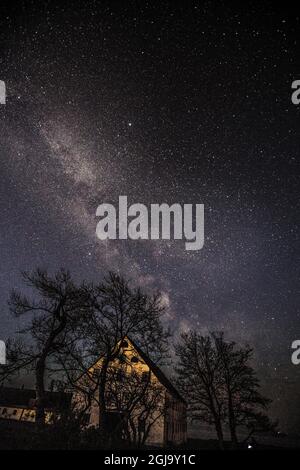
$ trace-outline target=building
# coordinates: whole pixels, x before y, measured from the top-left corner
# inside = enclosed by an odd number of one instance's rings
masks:
[[[187,439],[187,429],[186,402],[161,370],[131,339],[126,338],[121,344],[118,356],[111,366],[113,380],[108,383],[107,397],[109,424],[117,429],[117,425],[120,420],[126,421],[126,413],[128,413],[128,404],[140,390],[143,382],[147,383],[147,395],[143,397],[139,406],[135,407],[135,412],[130,414],[132,427],[135,427],[135,433],[144,434],[148,424],[152,425],[145,442],[146,444],[159,446],[178,445],[185,443]],[[87,410],[86,419],[87,426],[99,427],[99,408],[97,378],[102,362],[101,357],[87,372],[78,379],[80,389],[86,388],[88,392],[94,389],[91,405]],[[79,391],[73,395],[73,401],[79,408],[86,406],[86,394]],[[119,392],[123,389],[126,398],[123,402]],[[116,387],[117,393],[113,385],[117,382],[122,382]],[[140,419],[147,415],[146,419]]]
[[[30,423],[34,423],[36,414],[35,405],[35,390],[19,389],[8,387],[0,387],[0,419],[3,419],[15,422]],[[53,392],[46,392],[45,403],[45,420],[48,424],[51,420],[51,416],[55,410],[58,410],[70,406],[71,396],[65,393]]]
[[[120,344],[118,356],[110,367],[110,380],[108,381],[106,398],[108,426],[114,431],[124,435],[124,426],[126,424],[127,438],[132,440],[132,436],[135,435],[135,444],[140,438],[146,445],[163,446],[174,446],[184,444],[187,438],[187,431],[186,402],[165,375],[137,345],[131,339],[127,338]],[[47,392],[46,399],[46,423],[51,423],[51,416],[55,411],[71,405],[79,411],[84,408],[85,412],[85,426],[99,428],[99,388],[97,380],[102,361],[100,357],[86,372],[78,378],[76,390],[72,395],[55,392]],[[0,419],[21,422],[35,423],[35,391],[1,387],[0,392]],[[85,393],[81,392],[85,388]]]

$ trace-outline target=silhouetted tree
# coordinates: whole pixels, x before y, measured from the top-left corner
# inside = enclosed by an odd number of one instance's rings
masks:
[[[165,358],[168,348],[167,340],[169,336],[169,332],[163,328],[162,317],[164,310],[160,294],[148,295],[139,288],[132,288],[124,278],[114,273],[110,273],[100,284],[91,286],[90,291],[92,310],[87,317],[87,336],[90,340],[89,350],[97,357],[101,356],[101,367],[99,373],[99,423],[103,433],[107,433],[106,419],[107,415],[106,396],[107,373],[110,365],[119,355],[122,347],[122,342],[128,337],[132,338],[156,362],[161,361]]]
[[[272,430],[276,424],[271,423],[265,412],[271,401],[261,394],[259,390],[259,382],[250,363],[254,351],[249,347],[239,347],[234,341],[226,342],[223,333],[214,333],[204,336],[194,331],[181,335],[181,339],[175,348],[179,361],[177,368],[178,378],[178,386],[183,395],[188,399],[190,416],[194,419],[199,419],[215,425],[220,447],[223,448],[223,425],[228,423],[230,431],[232,444],[236,448],[238,444],[237,428],[242,426],[248,429],[251,434],[259,430]]]
[[[178,378],[177,383],[178,388],[188,403],[188,410],[192,420],[200,420],[214,425],[217,433],[220,448],[223,449],[224,443],[222,424],[224,417],[225,410],[224,395],[221,385],[221,376],[220,365],[216,349],[212,338],[208,336],[204,336],[194,331],[182,334],[179,342],[175,347],[178,363],[176,370]]]
[[[131,443],[136,447],[141,447],[147,439],[152,428],[155,424],[165,413],[165,401],[164,399],[165,391],[163,387],[156,378],[151,371],[141,370],[128,361],[124,360],[122,362],[109,368],[106,392],[106,399],[111,409],[119,415],[120,421],[114,431],[118,436],[118,431],[121,431],[126,440]]]
[[[227,410],[226,416],[228,421],[233,446],[238,447],[237,427],[242,426],[248,428],[251,434],[258,430],[270,430],[275,426],[264,413],[271,401],[262,395],[259,390],[259,381],[252,366],[250,365],[253,355],[253,349],[248,346],[240,347],[233,341],[224,341],[224,333],[213,333],[212,335],[221,369],[221,375],[222,385],[225,391]]]
[[[108,277],[98,284],[91,284],[85,287],[85,293],[89,297],[88,306],[84,311],[77,336],[85,337],[82,341],[70,344],[70,349],[65,351],[65,355],[59,355],[62,369],[66,372],[68,379],[74,390],[78,391],[82,396],[82,407],[87,410],[93,402],[97,402],[99,413],[99,425],[101,434],[109,437],[107,418],[107,386],[111,366],[116,359],[120,358],[124,342],[128,337],[135,341],[148,355],[156,363],[161,363],[167,358],[169,331],[163,325],[162,321],[164,310],[160,294],[151,295],[144,292],[139,288],[132,288],[127,280],[114,273],[109,273]],[[97,365],[91,375],[90,368],[97,360]],[[80,381],[77,376],[81,376]]]
[[[74,327],[80,317],[85,291],[76,287],[67,271],[62,269],[53,276],[49,275],[46,271],[39,269],[31,273],[23,273],[23,279],[27,287],[33,291],[34,298],[32,299],[20,292],[12,291],[10,296],[9,303],[10,312],[16,317],[25,316],[29,317],[28,325],[19,333],[20,337],[15,341],[10,341],[8,345],[7,358],[8,365],[1,370],[0,378],[2,382],[10,378],[15,374],[25,369],[34,373],[35,379],[36,401],[36,422],[38,426],[43,425],[45,420],[45,388],[46,372],[51,370],[55,356],[66,349],[68,342],[73,340]]]

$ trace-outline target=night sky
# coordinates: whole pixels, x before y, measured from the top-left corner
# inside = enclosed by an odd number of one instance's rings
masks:
[[[20,271],[42,266],[53,272],[62,266],[69,269],[77,280],[99,280],[109,269],[118,270],[135,283],[151,290],[161,289],[167,310],[167,321],[175,333],[191,327],[204,331],[224,329],[228,337],[242,343],[249,342],[255,349],[255,363],[267,394],[274,398],[273,411],[284,429],[300,431],[300,368],[291,364],[291,342],[300,338],[299,284],[299,131],[300,107],[291,102],[291,83],[300,78],[300,11],[278,9],[273,2],[251,2],[229,7],[227,2],[138,2],[92,1],[86,2],[21,1],[0,3],[0,79],[7,83],[7,104],[0,106],[0,244],[1,248],[0,285],[1,320],[0,340],[12,335],[21,324],[10,317],[6,303],[10,289],[22,287]],[[101,241],[96,238],[96,207],[103,202],[118,204],[118,195],[127,195],[130,203],[205,204],[205,242],[202,251],[185,251],[184,241]]]

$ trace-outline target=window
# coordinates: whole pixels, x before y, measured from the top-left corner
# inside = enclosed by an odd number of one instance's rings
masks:
[[[122,364],[126,363],[126,356],[124,354],[120,354],[118,357],[119,362]]]
[[[134,355],[131,359],[131,362],[134,363],[138,363],[139,361],[137,357],[135,356]]]
[[[143,372],[142,373],[142,381],[145,382],[149,381],[150,377],[150,371],[145,371]]]

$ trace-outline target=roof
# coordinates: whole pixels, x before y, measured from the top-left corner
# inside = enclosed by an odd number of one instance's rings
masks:
[[[143,360],[148,366],[163,386],[168,390],[171,395],[182,402],[186,404],[186,402],[184,399],[162,371],[140,348],[131,338],[127,337],[127,338],[131,343],[135,350],[136,350]]]
[[[33,406],[29,403],[33,400],[35,400],[36,394],[35,390],[27,389],[21,389],[9,387],[0,387],[0,406],[15,407],[28,407]],[[65,407],[69,405],[72,395],[60,392],[55,392],[45,391],[45,408],[51,409]]]
[[[129,336],[126,336],[125,340],[128,340],[132,345],[134,349],[135,349],[142,359],[148,366],[160,382],[168,391],[173,397],[179,400],[186,405],[186,401],[184,399],[162,371],[148,356]],[[89,367],[94,367],[98,362],[102,358],[100,357],[97,361]],[[87,373],[83,372],[77,379],[78,380]]]

